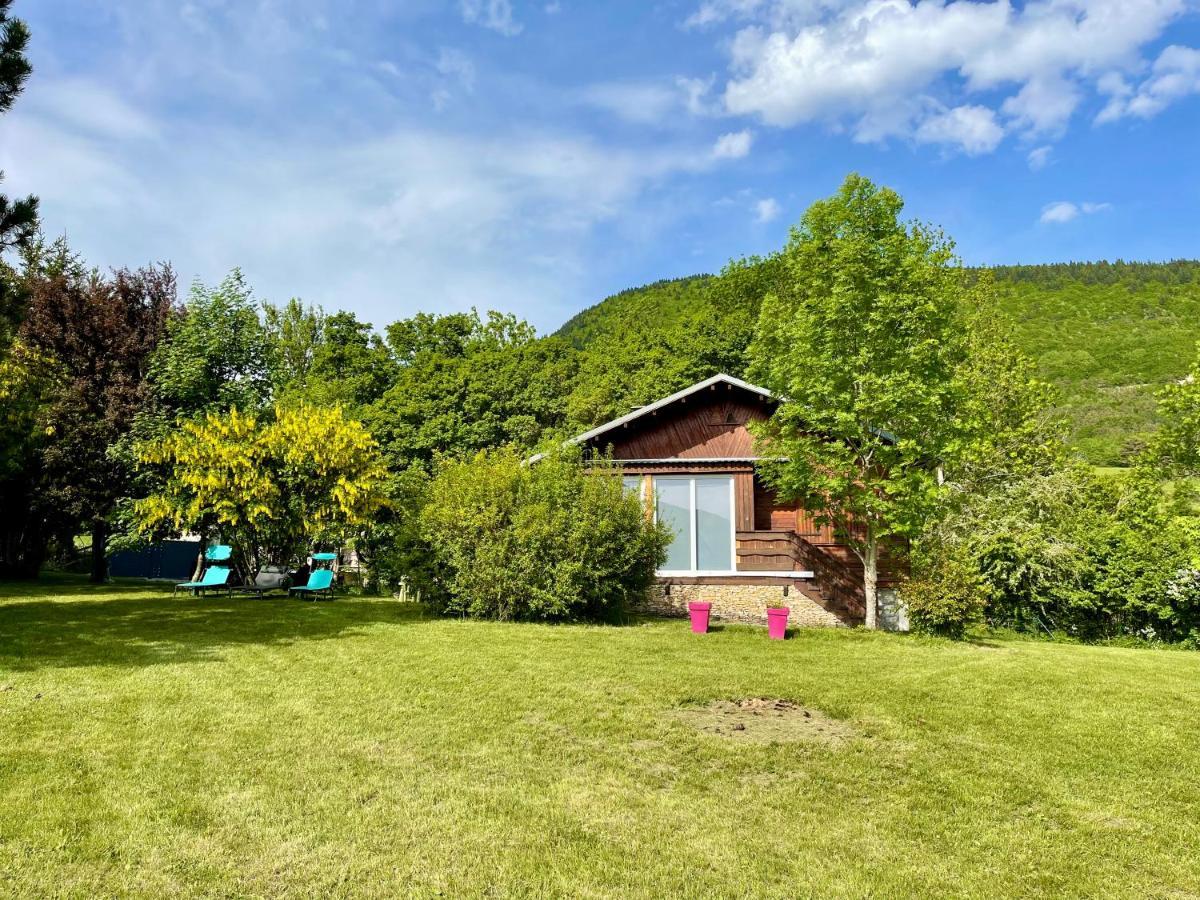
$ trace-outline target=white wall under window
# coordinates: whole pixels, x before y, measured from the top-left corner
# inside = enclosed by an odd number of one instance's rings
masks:
[[[667,561],[659,574],[691,574],[728,573],[735,570],[734,549],[735,545],[734,498],[733,477],[725,475],[654,476],[655,515],[658,521],[666,523],[675,533],[675,538],[669,548]]]

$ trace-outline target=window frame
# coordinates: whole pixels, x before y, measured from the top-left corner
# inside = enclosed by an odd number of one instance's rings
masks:
[[[654,521],[658,523],[658,481],[665,478],[674,481],[689,480],[690,545],[689,550],[690,568],[685,570],[673,569],[658,569],[655,575],[667,577],[689,577],[726,576],[737,573],[736,533],[737,529],[735,478],[733,474],[715,473],[709,474],[657,474],[651,476],[651,487]],[[727,481],[729,494],[730,556],[728,569],[698,569],[699,537],[699,524],[696,497],[696,479],[723,479]]]

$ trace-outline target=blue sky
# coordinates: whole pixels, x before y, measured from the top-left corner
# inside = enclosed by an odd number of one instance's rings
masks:
[[[516,312],[546,331],[611,292],[663,278],[719,269],[729,258],[776,249],[806,207],[855,169],[902,192],[912,216],[944,226],[969,264],[1110,258],[1157,259],[1200,256],[1200,13],[1195,0],[1041,0],[1027,3],[882,0],[592,0],[18,0],[14,12],[30,23],[35,74],[14,110],[0,121],[0,159],[8,191],[40,194],[47,234],[64,235],[93,265],[112,266],[171,260],[183,281],[214,280],[239,265],[263,300],[302,299],[352,311],[379,325],[416,312],[493,308]]]

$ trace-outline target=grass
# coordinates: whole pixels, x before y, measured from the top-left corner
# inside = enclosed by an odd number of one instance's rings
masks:
[[[343,598],[325,605],[284,600],[172,599],[159,589],[128,585],[92,589],[66,579],[36,586],[0,585],[0,894],[10,895],[645,896],[1129,895],[1187,897],[1200,890],[1200,655],[1012,641],[958,645],[895,635],[807,630],[774,644],[759,629],[727,627],[704,637],[690,635],[682,621],[655,621],[628,627],[557,627],[437,620],[396,601]],[[677,710],[718,698],[788,698],[841,720],[854,735],[837,743],[755,743],[699,732]]]

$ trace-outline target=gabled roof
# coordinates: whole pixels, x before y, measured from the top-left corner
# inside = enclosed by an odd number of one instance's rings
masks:
[[[639,408],[623,416],[598,426],[571,439],[568,443],[583,443],[614,429],[625,425],[708,388],[722,383],[748,391],[769,399],[774,399],[774,394],[768,389],[751,384],[741,379],[723,373],[719,373],[648,405]]]

